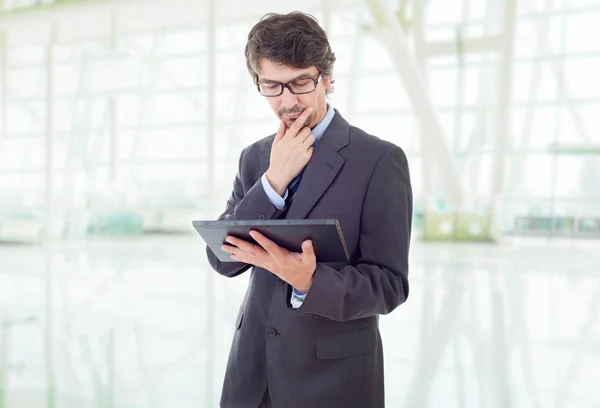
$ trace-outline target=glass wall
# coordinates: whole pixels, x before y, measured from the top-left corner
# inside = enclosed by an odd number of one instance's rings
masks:
[[[38,247],[0,246],[0,406],[41,406],[58,395],[66,407],[196,407],[199,401],[216,401],[235,317],[246,283],[243,277],[217,286],[207,266],[198,236],[171,236],[168,245],[152,232],[192,234],[191,219],[214,218],[224,209],[237,169],[239,154],[245,146],[277,131],[277,119],[253,86],[243,58],[247,32],[266,11],[288,12],[301,6],[296,3],[265,0],[258,2],[216,1],[213,19],[207,1],[75,2],[3,15],[0,28],[0,242],[47,242]],[[589,0],[518,1],[508,135],[508,148],[500,206],[502,232],[519,233],[600,229],[600,82],[594,77],[600,70],[600,2]],[[546,254],[480,249],[474,257],[471,247],[464,247],[459,254],[432,246],[415,252],[414,284],[416,300],[384,327],[400,345],[386,362],[398,383],[433,368],[413,362],[424,337],[441,361],[442,347],[451,343],[455,357],[444,357],[442,379],[434,385],[440,404],[483,406],[495,396],[484,387],[495,380],[478,376],[498,361],[464,357],[460,336],[451,337],[445,314],[433,325],[437,312],[466,315],[461,336],[472,330],[473,350],[492,332],[485,356],[502,345],[505,321],[488,316],[503,316],[504,305],[525,339],[529,328],[535,347],[537,388],[544,402],[556,396],[546,390],[558,386],[569,371],[564,349],[557,363],[547,343],[557,344],[576,330],[590,334],[595,315],[593,275],[584,251],[572,253],[577,284],[559,274],[545,278],[559,259]],[[428,0],[422,13],[424,40],[455,51],[417,60],[448,146],[472,207],[485,214],[493,203],[492,182],[497,139],[501,62],[497,47],[504,39],[502,1]],[[329,102],[354,125],[403,147],[410,162],[417,217],[422,217],[427,183],[439,211],[449,208],[438,164],[423,155],[423,137],[415,111],[386,47],[372,34],[376,24],[369,1],[316,0],[302,3],[302,9],[315,15],[327,29],[336,55],[335,88]],[[414,56],[416,2],[394,2]],[[490,46],[476,53],[462,52],[467,41],[487,37]],[[420,325],[449,331],[438,346]],[[391,401],[404,401],[405,388],[390,387]],[[501,280],[499,271],[513,273],[518,290]],[[511,367],[525,377],[531,375],[519,359]],[[590,380],[580,394],[582,406],[589,402]],[[425,398],[419,383],[410,402]],[[455,381],[472,391],[456,396]],[[4,1],[7,6],[31,6],[34,2]],[[457,259],[469,259],[470,271],[465,274]],[[145,234],[146,240],[117,240]],[[113,242],[91,241],[92,237],[109,237]],[[545,300],[553,305],[549,310],[540,310]],[[597,370],[579,375],[591,380]],[[529,390],[516,390],[524,401]],[[414,335],[398,334],[398,326]],[[569,308],[555,306],[560,298]],[[523,345],[523,360],[530,351]],[[548,312],[547,321],[536,317]]]
[[[82,236],[89,232],[91,219],[104,220],[116,213],[130,218],[133,232],[143,224],[156,227],[164,211],[191,211],[197,214],[218,214],[229,192],[239,153],[244,146],[276,131],[276,122],[267,105],[255,91],[244,65],[243,49],[247,31],[268,7],[232,17],[226,3],[217,3],[214,50],[210,52],[206,14],[191,21],[169,7],[168,19],[157,19],[155,10],[126,7],[113,11],[72,13],[54,24],[16,20],[4,30],[0,156],[1,216],[43,219],[50,210],[56,237]],[[591,79],[600,66],[600,46],[593,36],[600,13],[599,4],[547,0],[529,5],[520,1],[517,18],[510,118],[509,144],[502,201],[502,230],[512,232],[516,217],[549,215],[597,217],[600,210],[598,148],[600,131],[594,118],[600,111],[600,87]],[[450,42],[457,52],[423,59],[423,75],[461,179],[468,194],[468,201],[478,209],[490,206],[497,121],[500,54],[495,50],[461,54],[461,42],[502,33],[502,6],[477,1],[431,2],[423,9],[425,41]],[[336,90],[329,100],[345,117],[368,132],[401,145],[409,154],[418,209],[422,207],[423,168],[431,168],[435,199],[444,207],[444,190],[434,163],[423,162],[421,137],[416,117],[398,74],[381,42],[368,31],[374,24],[368,4],[316,3],[309,10],[327,26],[337,59],[335,70]],[[410,25],[413,13],[412,2],[404,10],[407,39],[415,37]],[[213,84],[208,83],[210,63],[216,68]]]

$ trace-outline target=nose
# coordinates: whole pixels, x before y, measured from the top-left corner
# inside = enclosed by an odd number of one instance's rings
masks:
[[[297,96],[292,93],[291,92],[287,87],[284,87],[283,94],[282,92],[281,99],[281,103],[284,108],[289,109],[297,105]]]

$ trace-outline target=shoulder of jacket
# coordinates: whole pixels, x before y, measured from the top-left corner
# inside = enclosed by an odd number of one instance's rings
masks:
[[[389,141],[384,140],[361,129],[355,126],[351,126],[350,129],[351,145],[356,148],[360,149],[362,151],[369,151],[380,157],[390,150],[403,150],[399,146]]]

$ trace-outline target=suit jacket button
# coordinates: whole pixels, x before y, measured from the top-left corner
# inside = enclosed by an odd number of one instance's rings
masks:
[[[264,214],[260,214],[259,217],[260,220],[265,220],[265,218],[266,218]]]
[[[277,336],[277,333],[275,329],[271,328],[268,331],[268,333],[269,337],[273,338]]]

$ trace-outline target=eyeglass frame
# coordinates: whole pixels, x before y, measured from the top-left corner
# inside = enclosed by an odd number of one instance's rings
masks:
[[[258,77],[256,83],[257,89],[261,96],[268,97],[277,97],[282,95],[286,87],[292,94],[297,95],[302,95],[311,93],[315,91],[319,83],[322,78],[322,74],[319,70],[319,75],[315,78],[309,77],[311,76],[305,78],[301,76],[293,80],[286,83],[276,81],[272,81],[264,82],[265,81],[258,82]],[[291,88],[290,84],[301,79],[311,79],[314,83],[314,89],[310,91],[297,93]],[[280,92],[275,95],[264,95],[260,89],[260,85],[265,83],[276,84],[280,85]]]

